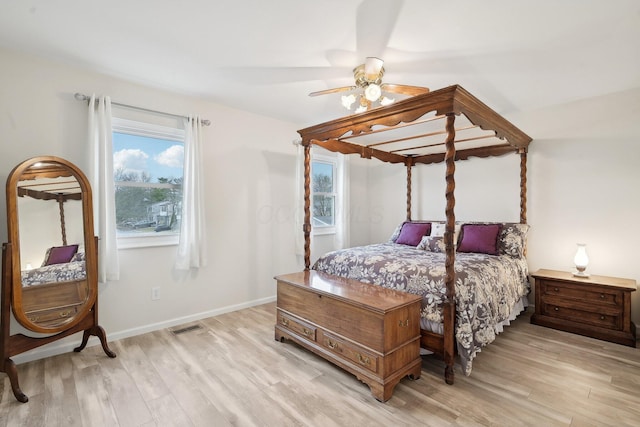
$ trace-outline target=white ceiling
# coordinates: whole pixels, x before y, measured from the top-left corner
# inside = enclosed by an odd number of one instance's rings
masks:
[[[107,2],[80,0],[3,0],[0,4],[0,46],[42,56],[150,86],[201,97],[222,104],[290,121],[302,127],[346,115],[337,94],[309,97],[310,92],[353,84],[352,69],[369,56],[378,56],[386,61],[383,82],[440,88],[458,83],[500,113],[506,115],[640,87],[640,1],[636,0],[438,0],[111,0]]]

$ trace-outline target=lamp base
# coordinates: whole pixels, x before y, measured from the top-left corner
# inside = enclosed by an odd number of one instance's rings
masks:
[[[588,278],[590,277],[589,273],[587,273],[584,271],[574,271],[573,274],[573,276],[581,278]]]

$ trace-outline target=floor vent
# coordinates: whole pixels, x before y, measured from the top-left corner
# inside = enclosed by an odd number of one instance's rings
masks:
[[[195,330],[202,329],[202,326],[198,325],[190,325],[192,326],[183,327],[178,329],[174,329],[170,330],[173,334],[177,335]]]

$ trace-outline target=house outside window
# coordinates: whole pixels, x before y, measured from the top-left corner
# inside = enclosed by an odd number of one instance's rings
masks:
[[[112,123],[117,240],[119,248],[124,248],[178,244],[181,220],[184,146],[184,130],[176,128],[118,118],[114,117]]]
[[[334,234],[336,227],[336,176],[337,162],[335,158],[322,156],[314,156],[311,167],[312,175],[312,227],[314,235],[325,234]]]

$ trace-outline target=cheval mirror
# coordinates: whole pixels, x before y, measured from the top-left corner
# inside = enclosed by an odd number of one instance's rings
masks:
[[[16,166],[8,176],[6,186],[8,242],[3,245],[1,298],[0,303],[0,354],[2,358],[1,372],[7,372],[15,398],[22,403],[29,399],[19,388],[17,369],[11,357],[78,332],[83,331],[82,343],[74,351],[78,352],[84,349],[91,334],[98,337],[105,353],[111,358],[117,355],[108,348],[105,331],[98,325],[97,239],[94,235],[93,222],[92,193],[88,180],[81,170],[66,160],[52,156],[42,156],[29,159]],[[11,312],[20,325],[39,336],[30,336],[20,333],[12,335],[10,330]]]

